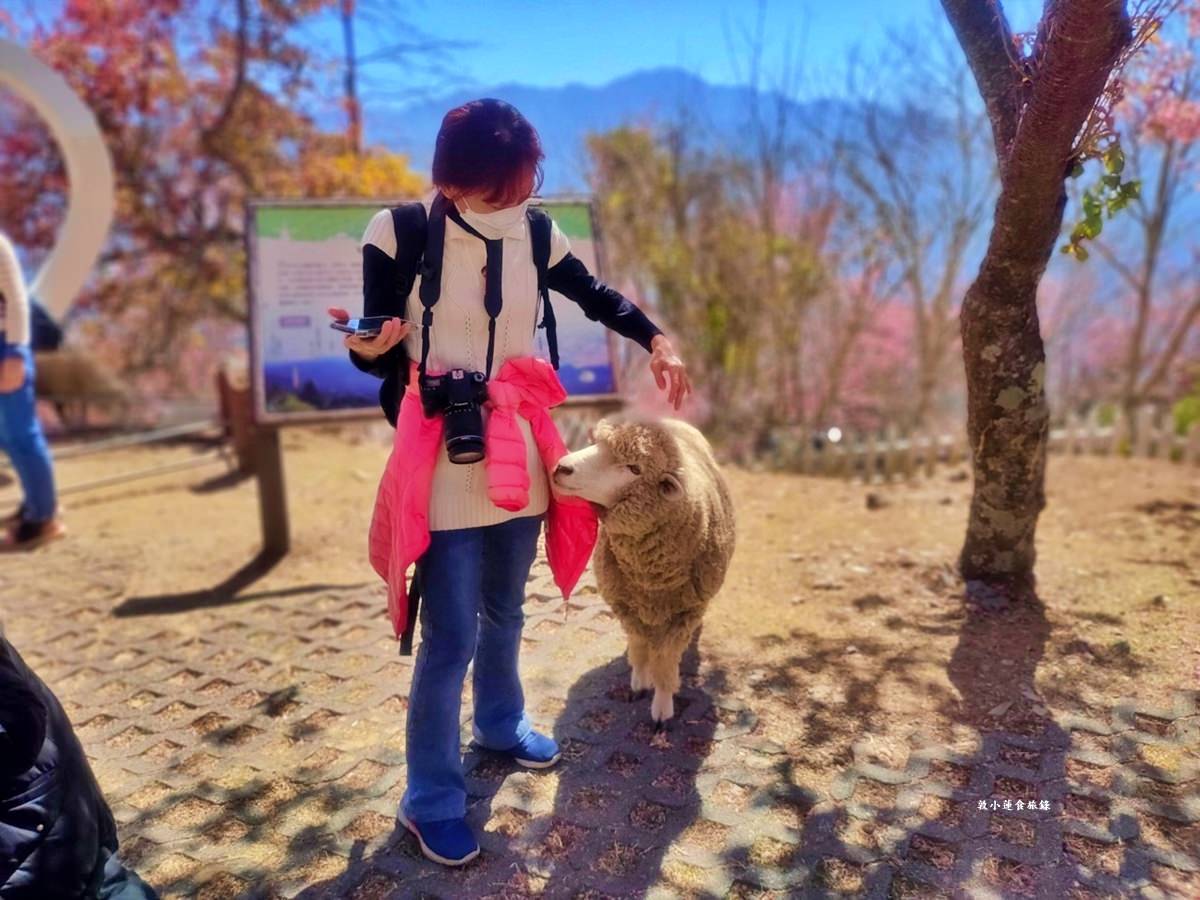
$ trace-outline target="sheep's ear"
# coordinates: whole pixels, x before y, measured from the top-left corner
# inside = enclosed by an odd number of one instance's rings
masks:
[[[682,498],[684,494],[683,486],[678,476],[673,473],[667,472],[662,475],[659,482],[659,489],[661,496],[668,500],[677,500]]]

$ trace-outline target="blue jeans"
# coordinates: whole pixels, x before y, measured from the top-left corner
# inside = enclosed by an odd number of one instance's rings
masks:
[[[54,478],[49,450],[36,411],[33,359],[32,352],[27,346],[18,345],[8,351],[18,353],[24,361],[25,380],[21,388],[9,393],[0,393],[0,447],[9,457],[21,483],[24,495],[24,518],[41,523],[53,518],[57,508]]]
[[[421,640],[414,667],[407,721],[407,789],[401,806],[408,820],[418,822],[464,817],[466,809],[466,793],[460,746],[461,692],[468,666],[473,660],[474,738],[483,747],[506,751],[524,739],[530,731],[518,669],[526,580],[536,554],[542,516],[520,517],[492,526],[432,532],[430,546],[418,564],[422,581]]]

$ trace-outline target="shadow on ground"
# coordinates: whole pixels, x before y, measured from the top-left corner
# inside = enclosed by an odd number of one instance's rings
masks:
[[[394,830],[384,845],[369,853],[360,843],[347,869],[335,879],[312,886],[298,895],[309,900],[326,897],[391,898],[420,896],[443,897],[607,896],[614,897],[641,896],[659,880],[665,851],[697,817],[702,803],[696,787],[697,773],[711,750],[717,719],[710,694],[721,691],[723,677],[709,673],[703,689],[698,688],[698,655],[694,641],[683,662],[686,683],[677,698],[676,720],[667,732],[657,735],[649,718],[649,698],[633,697],[628,687],[629,668],[623,656],[587,672],[572,685],[553,730],[563,749],[564,761],[552,771],[530,773],[495,755],[470,749],[465,760],[470,796],[468,818],[481,836],[481,859],[460,870],[445,870],[417,858],[413,838]]]
[[[284,558],[280,555],[261,550],[254,558],[219,583],[209,588],[191,591],[128,598],[113,609],[112,614],[117,617],[146,616],[189,612],[200,608],[225,606],[270,598],[280,598],[362,588],[369,586],[373,582],[362,582],[351,584],[308,584],[267,591],[242,593],[249,587],[267,575]]]
[[[914,734],[905,760],[877,753],[871,722],[884,712],[880,683],[885,676],[919,689],[911,671],[919,654],[928,662],[932,647],[927,642],[902,651],[862,637],[853,643],[821,642],[801,632],[790,636],[806,650],[768,669],[766,682],[775,692],[805,694],[805,677],[855,653],[869,660],[845,678],[843,695],[832,704],[810,695],[804,699],[804,746],[817,755],[823,746],[849,748],[844,768],[823,798],[806,790],[792,753],[776,764],[774,785],[761,788],[751,804],[761,813],[792,796],[794,827],[782,832],[765,820],[753,837],[726,848],[723,859],[735,878],[729,897],[846,895],[874,898],[951,897],[973,888],[989,896],[1036,897],[1182,896],[1200,886],[1200,858],[1186,844],[1200,837],[1200,807],[1188,789],[1188,765],[1160,768],[1195,751],[1195,702],[1181,695],[1172,711],[1117,705],[1094,716],[1051,716],[1034,679],[1052,633],[1041,600],[1033,597],[1026,602],[992,606],[970,602],[919,623],[888,619],[888,626],[917,634],[957,632],[957,642],[944,665],[958,696],[927,686],[930,710],[937,709],[945,727]],[[1087,709],[1081,698],[1060,686],[1052,697],[1056,708]],[[888,601],[872,594],[857,607],[883,610]],[[1129,657],[1123,663],[1134,672],[1140,663]]]
[[[295,776],[267,778],[259,774],[243,778],[230,790],[230,771],[164,792],[121,827],[124,833],[164,840],[163,828],[187,828],[218,844],[275,845],[276,851],[258,860],[232,860],[219,871],[191,871],[165,886],[170,895],[207,898],[276,896],[275,890],[304,898],[359,898],[576,896],[636,897],[660,880],[666,851],[699,816],[702,803],[696,780],[713,747],[719,716],[712,702],[725,683],[722,673],[707,672],[701,685],[695,641],[684,659],[685,684],[677,697],[675,722],[664,734],[656,734],[649,717],[649,698],[632,698],[624,656],[589,670],[571,686],[553,728],[565,758],[555,769],[531,773],[496,755],[470,749],[465,759],[469,796],[468,818],[480,835],[484,854],[470,865],[451,871],[420,858],[414,839],[395,826],[394,810],[404,783],[402,764],[378,781],[381,766],[368,761],[344,776],[318,753]],[[287,691],[263,699],[262,710],[269,717],[289,707]],[[217,731],[205,738],[216,748],[238,736]],[[300,734],[293,725],[288,736],[297,740],[320,738],[319,730]],[[123,851],[136,864],[140,849],[137,837]],[[348,863],[344,855],[347,839],[354,840]]]

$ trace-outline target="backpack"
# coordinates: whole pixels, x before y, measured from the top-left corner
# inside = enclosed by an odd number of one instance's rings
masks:
[[[422,202],[408,202],[392,208],[391,213],[396,239],[396,306],[403,311],[419,271],[422,277],[422,301],[427,319],[440,294],[442,254],[445,229],[445,199],[439,194],[428,213]],[[555,317],[547,284],[552,224],[549,214],[542,207],[530,206],[527,211],[533,260],[537,274],[537,289],[542,302],[543,318],[537,327],[545,329],[551,364],[557,371],[559,362]],[[395,428],[400,401],[407,382],[410,365],[407,352],[400,343],[388,354],[385,366],[373,369],[373,374],[383,378],[379,394],[380,404],[389,423]]]
[[[63,341],[63,332],[61,326],[54,320],[40,303],[32,299],[29,301],[30,315],[31,348],[35,351],[50,351],[57,350]]]

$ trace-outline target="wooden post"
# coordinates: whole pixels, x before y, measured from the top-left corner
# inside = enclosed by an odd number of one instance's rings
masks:
[[[857,473],[859,457],[862,449],[860,439],[848,432],[843,436],[843,444],[845,451],[845,458],[841,474],[846,481],[853,481]]]
[[[808,475],[808,461],[811,449],[807,441],[801,438],[790,455],[792,468],[802,475]]]
[[[884,473],[883,480],[889,484],[896,476],[899,450],[898,446],[899,432],[895,424],[890,424],[887,428],[885,434],[886,445],[884,463]]]
[[[868,432],[861,445],[861,456],[863,478],[864,484],[870,484],[874,482],[876,473],[876,464],[879,441],[877,431],[873,429]]]
[[[1098,428],[1096,407],[1094,405],[1088,412],[1084,420],[1083,425],[1082,452],[1086,455],[1092,455],[1096,453],[1097,449],[1097,437],[1096,433]]]
[[[1188,434],[1187,443],[1184,453],[1184,462],[1196,465],[1200,465],[1200,420],[1192,423]]]
[[[272,558],[284,556],[290,548],[290,535],[282,453],[278,428],[260,425],[255,430],[255,468],[258,484],[263,550],[264,554]]]
[[[1126,423],[1126,418],[1122,411],[1118,410],[1114,418],[1108,447],[1105,451],[1105,455],[1120,455],[1122,446],[1128,433],[1128,427]]]
[[[1155,419],[1153,406],[1143,405],[1136,412],[1137,424],[1136,444],[1132,449],[1132,455],[1136,457],[1152,457],[1154,453],[1154,446],[1152,442],[1152,431]]]
[[[221,419],[234,450],[239,472],[247,475],[254,471],[254,450],[253,401],[247,378],[243,374],[223,365],[218,371],[216,377]]]
[[[1076,414],[1072,412],[1067,415],[1065,423],[1066,435],[1065,451],[1068,456],[1075,456],[1079,451],[1079,441],[1081,428],[1080,423]]]
[[[846,438],[844,434],[842,440],[831,448],[832,456],[832,464],[829,474],[833,477],[842,477],[847,461],[847,454],[848,448],[846,444]]]
[[[899,450],[899,468],[902,479],[907,482],[913,480],[915,469],[915,450],[914,446],[915,434],[910,429],[906,429],[898,436],[903,445]]]
[[[837,445],[830,441],[826,433],[825,439],[822,445],[820,456],[820,474],[825,477],[830,477],[836,474],[837,460]]]
[[[932,434],[924,434],[921,440],[924,474],[926,478],[931,478],[935,476],[938,448],[936,436]]]

